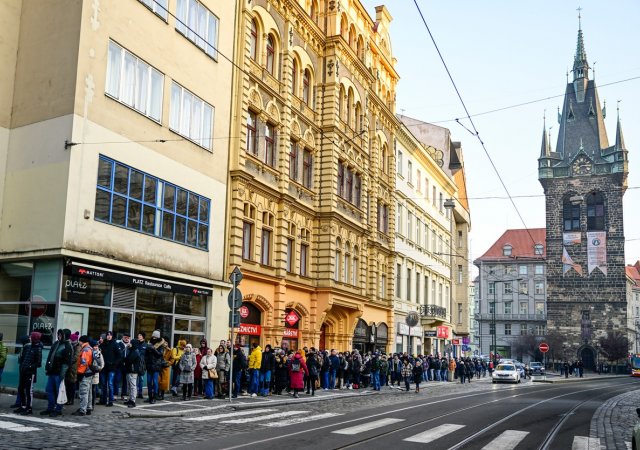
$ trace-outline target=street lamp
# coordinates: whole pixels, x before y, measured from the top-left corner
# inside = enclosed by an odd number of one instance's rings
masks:
[[[453,241],[454,237],[453,228],[454,217],[453,210],[455,207],[455,200],[452,198],[450,198],[445,200],[443,204],[444,208],[449,212],[450,229],[449,250],[450,274],[449,307],[449,320],[452,326],[454,322],[453,319],[453,282],[454,278],[453,261]],[[452,344],[452,349],[456,349],[455,348]]]

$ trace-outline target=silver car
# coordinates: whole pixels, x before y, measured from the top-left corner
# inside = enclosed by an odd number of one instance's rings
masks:
[[[509,363],[500,363],[492,373],[492,383],[505,382],[520,383],[521,379],[521,375],[518,369],[515,364]]]

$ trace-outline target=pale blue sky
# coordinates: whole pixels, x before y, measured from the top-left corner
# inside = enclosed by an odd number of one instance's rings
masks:
[[[566,72],[572,65],[576,47],[578,24],[576,8],[582,7],[582,26],[588,60],[594,70],[600,98],[607,103],[606,123],[610,144],[615,143],[616,103],[620,99],[620,113],[630,162],[629,189],[625,195],[626,262],[632,263],[640,259],[640,164],[640,70],[640,2],[636,0],[614,1],[539,0],[535,2],[458,0],[435,1],[417,0],[467,106],[472,114],[553,96],[560,97],[473,118],[479,133],[512,195],[532,195],[537,197],[514,199],[528,228],[545,227],[544,193],[537,179],[537,160],[540,151],[544,110],[552,136],[551,140],[554,150],[557,137],[557,107],[561,105],[566,83]],[[464,117],[464,112],[412,0],[387,0],[385,4],[393,17],[391,36],[393,52],[398,61],[396,68],[401,78],[397,95],[397,112],[449,128],[454,140],[460,140],[463,146],[472,219],[471,259],[481,256],[505,229],[524,227],[509,200],[485,200],[477,197],[505,196],[486,155],[475,137],[450,119]],[[375,18],[375,8],[382,0],[362,0],[370,14]],[[639,78],[608,86],[603,85],[635,77]]]

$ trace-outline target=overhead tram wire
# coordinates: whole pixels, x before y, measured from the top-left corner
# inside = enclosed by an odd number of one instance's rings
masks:
[[[460,101],[473,130],[471,134],[477,138],[489,160],[492,167],[510,200],[515,210],[534,245],[536,244],[536,242],[528,228],[507,187],[499,172],[484,143],[480,137],[479,133],[457,86],[437,44],[434,38],[423,14],[416,0],[413,1],[415,5],[441,61]]]

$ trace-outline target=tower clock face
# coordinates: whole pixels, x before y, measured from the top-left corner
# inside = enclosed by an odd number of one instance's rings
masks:
[[[572,167],[573,174],[578,176],[591,174],[593,167],[591,161],[587,158],[580,156],[573,162]]]

